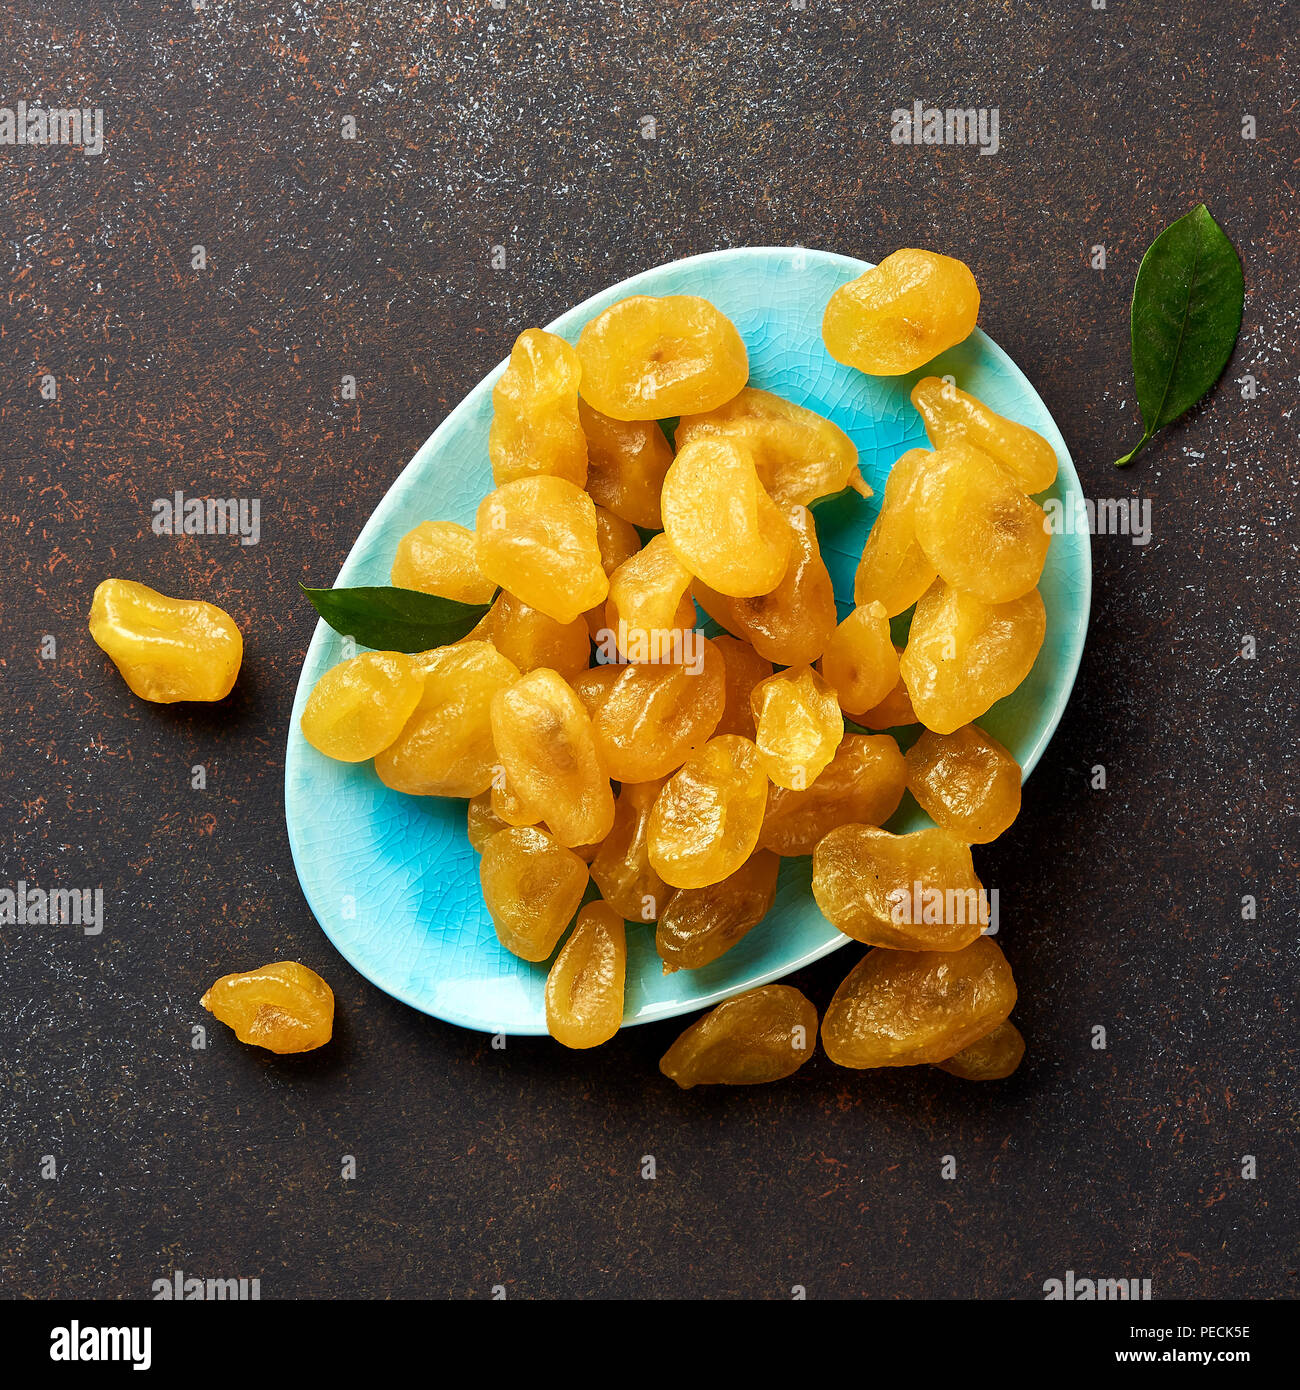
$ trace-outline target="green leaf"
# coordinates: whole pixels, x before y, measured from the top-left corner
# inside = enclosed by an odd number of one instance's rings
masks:
[[[1230,241],[1203,204],[1162,231],[1143,256],[1134,288],[1131,310],[1131,339],[1134,379],[1145,431],[1135,448],[1115,462],[1126,466],[1157,431],[1181,416],[1210,390],[1222,373],[1232,353],[1242,321],[1244,290],[1241,262]]]
[[[489,605],[467,604],[423,592],[387,586],[323,589],[301,587],[322,618],[336,631],[371,649],[417,653],[457,641],[473,629],[488,611]]]

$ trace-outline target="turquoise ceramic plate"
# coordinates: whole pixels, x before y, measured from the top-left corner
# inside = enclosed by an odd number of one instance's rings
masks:
[[[500,948],[480,896],[476,856],[466,838],[464,801],[406,797],[382,786],[371,767],[330,762],[305,743],[298,728],[302,706],[319,676],[343,657],[342,639],[320,622],[304,661],[289,729],[286,766],[286,809],[291,847],[307,901],[332,942],[359,971],[387,993],[436,1017],[473,1029],[519,1034],[544,1033],[544,966],[522,962]],[[1065,443],[1042,402],[1014,363],[980,331],[911,377],[874,379],[836,363],[824,351],[819,326],[831,292],[870,267],[852,258],[802,249],[744,248],[697,256],[648,271],[592,297],[548,326],[572,343],[587,320],[626,295],[688,293],[708,298],[733,320],[748,346],[752,383],[826,415],[851,435],[876,496],[868,502],[850,494],[817,507],[818,532],[843,613],[850,607],[854,569],[891,465],[905,449],[925,442],[922,425],[908,398],[916,375],[951,373],[960,386],[1051,440],[1060,460],[1060,476],[1050,495],[1067,500],[1081,491]],[[650,927],[629,926],[626,1023],[634,1024],[687,1013],[764,982],[778,979],[847,942],[820,915],[811,897],[809,860],[783,862],[776,902],[767,919],[721,960],[704,969],[663,976]],[[405,468],[365,526],[335,582],[339,585],[385,584],[398,538],[425,518],[447,518],[472,526],[477,502],[492,485],[487,450],[492,390],[500,365],[459,404]],[[1027,775],[1040,757],[1063,712],[1080,659],[1089,610],[1090,564],[1087,534],[1054,536],[1041,586],[1047,614],[1047,640],[1028,680],[979,722],[1013,751]],[[929,823],[908,797],[890,827],[905,830]]]

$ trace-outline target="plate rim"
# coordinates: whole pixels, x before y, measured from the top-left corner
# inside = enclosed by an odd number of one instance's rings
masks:
[[[368,982],[392,998],[428,1016],[470,1031],[511,1036],[546,1036],[545,1024],[500,1029],[442,1006],[438,1010],[401,985],[384,982],[372,959],[342,944],[317,906],[302,867],[305,851],[299,844],[290,807],[291,783],[303,749],[294,737],[295,716],[302,699],[304,673],[333,630],[318,618],[299,668],[286,733],[283,789],[286,831],[298,886],[313,917],[332,947]],[[797,245],[725,247],[659,263],[594,292],[544,325],[546,331],[559,333],[594,304],[621,290],[634,294],[637,283],[674,268],[707,261],[714,263],[760,255],[804,256],[836,264],[859,275],[874,267],[873,263],[841,253]],[[624,1020],[622,1028],[638,1026],[705,1010],[734,995],[789,976],[852,942],[852,938],[839,933],[790,962],[756,974],[741,983],[704,992],[687,1004],[666,1000]],[[1041,758],[1059,726],[1077,680],[1091,618],[1092,596],[1091,535],[1083,534],[1081,571],[1075,578],[1080,598],[1079,615],[1065,679],[1054,711],[1022,763],[1022,786]],[[434,452],[441,435],[452,430],[454,419],[470,402],[489,392],[510,361],[508,355],[482,376],[450,410],[391,481],[355,537],[334,579],[336,587],[372,532],[381,528],[378,516],[387,497]],[[1002,347],[978,326],[971,333],[1021,382],[1053,427],[1059,472],[1065,472],[1082,494],[1082,487],[1070,450],[1052,414],[1027,375]]]

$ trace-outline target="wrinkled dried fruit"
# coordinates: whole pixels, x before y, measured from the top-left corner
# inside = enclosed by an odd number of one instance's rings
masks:
[[[937,733],[950,733],[983,715],[995,702],[1016,690],[1033,666],[1043,642],[1047,617],[1037,589],[1006,604],[988,605],[972,595],[952,588],[939,580],[917,604],[900,669],[918,720]]]
[[[634,525],[599,505],[596,509],[598,547],[600,551],[602,567],[607,577],[611,578],[623,564],[642,550],[641,538]],[[592,641],[599,641],[607,626],[606,617],[607,604],[597,604],[583,616]]]
[[[494,413],[489,432],[489,455],[497,485],[531,475],[547,475],[563,478],[580,488],[586,485],[588,472],[587,443],[578,414],[578,386],[581,370],[576,351],[560,337],[534,327],[518,335],[505,370],[492,390]]]
[[[534,826],[502,830],[488,839],[481,852],[480,879],[485,903],[503,947],[526,961],[547,960],[577,910],[589,881],[587,865],[577,854]]]
[[[1039,493],[1052,485],[1057,475],[1058,463],[1053,446],[1036,432],[994,412],[981,401],[940,378],[931,376],[919,380],[911,391],[911,400],[923,419],[931,442],[938,449],[954,443],[964,443],[981,450],[1014,474],[1026,492]]]
[[[1034,589],[1042,572],[1050,540],[1044,510],[1028,498],[1008,471],[980,451],[958,442],[937,451],[924,476],[913,512],[916,539],[941,577],[950,585],[971,593],[987,603],[1006,603]]]
[[[854,600],[859,607],[880,601],[889,617],[897,616],[915,603],[935,579],[936,569],[917,541],[914,528],[914,509],[925,474],[935,456],[930,450],[914,449],[903,454],[894,464],[886,480],[882,508],[869,533],[855,577]]]
[[[201,1005],[233,1030],[240,1041],[280,1054],[293,1054],[314,1050],[331,1041],[335,998],[328,984],[315,972],[299,963],[283,960],[249,972],[228,974],[218,979],[201,998]]]
[[[756,743],[761,765],[776,786],[800,791],[812,785],[834,756],[844,734],[843,716],[834,691],[821,676],[806,665],[780,671],[755,687],[750,697],[756,725]]]
[[[774,672],[772,663],[760,656],[748,642],[723,634],[713,639],[713,644],[723,655],[725,666],[725,684],[726,696],[723,714],[715,730],[715,735],[736,734],[753,740],[756,732],[751,701],[752,690]]]
[[[825,346],[833,358],[869,374],[890,376],[910,372],[966,338],[976,326],[980,297],[973,275],[962,261],[929,251],[907,248],[893,252],[872,269],[835,291],[826,308],[822,329]]]
[[[760,483],[752,455],[746,447],[728,439],[705,436],[679,449],[666,477],[661,498],[665,533],[683,566],[707,586],[728,597],[750,597],[768,593],[780,583],[788,565],[793,542],[792,528]]]
[[[717,883],[702,888],[677,890],[660,915],[656,932],[656,946],[667,974],[681,968],[696,969],[713,962],[739,942],[769,912],[775,893],[780,860],[773,854],[759,850],[732,874]]]
[[[496,693],[491,702],[491,725],[498,760],[511,786],[526,807],[538,808],[555,838],[568,847],[602,841],[613,823],[614,799],[588,714],[573,690],[556,672],[542,668],[526,675],[512,685]],[[493,807],[508,820],[496,800]]]
[[[812,516],[806,507],[799,506],[786,509],[793,540],[785,575],[769,593],[747,598],[734,598],[717,592],[698,580],[693,591],[701,606],[719,625],[751,644],[755,652],[768,661],[790,666],[812,663],[820,656],[835,629],[837,616],[831,580],[821,557]]]
[[[875,601],[856,607],[834,631],[826,645],[820,665],[822,675],[833,690],[843,711],[855,717],[865,714],[886,699],[899,681],[899,655],[891,640],[889,621],[883,605]]]
[[[601,563],[594,504],[584,491],[560,477],[535,476],[504,483],[486,496],[480,504],[476,516],[477,559],[481,573],[526,603],[561,623],[570,623],[607,597],[608,582]]]
[[[936,827],[897,836],[869,824],[844,824],[829,832],[817,845],[813,854],[813,894],[821,911],[838,930],[865,944],[907,951],[956,951],[974,941],[988,924],[988,903],[974,870],[969,847],[950,832]]]
[[[1016,1001],[1016,989],[1010,968],[997,944],[986,935],[957,952],[916,952],[875,949],[868,952],[837,989],[822,1023],[822,1043],[828,1057],[838,1065],[855,1068],[910,1065],[944,1062],[1006,1020]]]
[[[845,734],[834,758],[812,785],[802,792],[775,787],[769,792],[760,845],[782,856],[811,855],[819,842],[834,829],[847,824],[882,825],[900,804],[905,786],[904,758],[893,738],[887,735]]]
[[[623,1017],[626,947],[624,923],[607,903],[594,901],[582,907],[573,930],[549,970],[544,993],[547,1028],[550,1035],[568,1048],[583,1049],[603,1044],[617,1033]]]
[[[233,686],[242,662],[242,636],[232,619],[221,608],[200,600],[173,599],[135,581],[107,578],[96,587],[89,616],[89,631],[94,641],[109,655],[133,693],[150,702],[213,701],[224,698]]]
[[[712,410],[741,391],[749,375],[746,349],[733,324],[710,302],[694,296],[678,295],[659,297],[637,295],[617,302],[583,327],[576,349],[582,365],[581,395],[594,409],[618,421],[655,420]]]
[[[673,452],[663,431],[656,420],[622,421],[605,416],[580,399],[579,416],[588,444],[587,490],[597,504],[634,525],[653,530],[661,530],[660,494],[664,477],[672,461]]]
[[[1025,1053],[1025,1042],[1018,1029],[1009,1020],[1000,1024],[982,1038],[968,1045],[955,1055],[936,1064],[943,1070],[963,1079],[979,1081],[1003,1079],[1011,1075],[1018,1067]]]
[[[712,643],[700,637],[701,656],[697,666],[675,665],[609,665],[597,667],[574,679],[574,689],[590,715],[598,749],[609,776],[620,782],[643,782],[665,777],[678,768],[712,736],[726,701],[724,660]]]
[[[314,687],[301,716],[300,729],[308,742],[327,757],[346,762],[361,762],[373,757],[397,739],[420,700],[425,679],[414,658],[399,652],[368,652],[342,662],[326,671]]]
[[[698,888],[717,882],[734,872],[753,853],[762,824],[767,794],[767,781],[754,742],[731,735],[713,738],[664,785],[652,809],[648,833],[649,861],[668,885],[684,888]]]
[[[467,810],[467,832],[469,841],[475,850],[481,852],[487,840],[498,831],[508,828],[508,823],[498,816],[492,808],[491,791],[485,791],[469,799]]]
[[[624,783],[618,794],[613,825],[591,862],[591,876],[600,889],[602,896],[623,919],[630,921],[652,921],[657,918],[674,891],[666,885],[650,863],[648,853],[648,829],[651,810],[662,786],[661,779],[646,783]]]
[[[605,627],[623,658],[637,663],[686,660],[689,649],[689,636],[696,626],[696,610],[690,595],[691,577],[664,535],[656,536],[620,566],[609,579],[609,598],[605,605]]]
[[[496,585],[478,570],[475,533],[467,528],[451,521],[425,521],[402,537],[398,544],[390,573],[390,583],[395,586],[438,595],[455,601],[473,604],[490,603],[496,591]]]
[[[489,800],[492,813],[508,826],[517,827],[538,825],[542,819],[541,811],[525,801],[506,776],[503,768],[499,766],[495,770]]]
[[[726,436],[746,445],[753,454],[761,481],[774,501],[785,508],[791,505],[809,506],[818,499],[851,487],[864,497],[872,494],[859,473],[857,450],[847,435],[827,419],[769,392],[747,387],[723,406],[705,414],[684,416],[679,422],[674,437],[678,450],[694,439],[705,435]]]
[[[946,736],[926,730],[906,754],[907,786],[921,807],[939,825],[971,844],[988,843],[1006,830],[1018,815],[1021,803],[1021,768],[1009,751],[978,726],[967,725]]]
[[[523,674],[542,667],[557,671],[567,679],[587,669],[591,656],[591,635],[584,617],[563,624],[503,589],[489,612],[464,641],[488,641]]]
[[[791,1075],[811,1057],[816,1042],[817,1010],[799,990],[783,985],[766,985],[726,1000],[686,1029],[661,1059],[660,1070],[685,1090],[700,1084],[759,1084],[781,1079]]]
[[[877,706],[855,717],[855,721],[865,727],[874,730],[885,730],[911,725],[918,722],[900,671],[899,678],[891,691]],[[894,645],[896,659],[901,659],[903,648]]]
[[[418,703],[396,739],[375,756],[375,771],[384,784],[403,793],[469,798],[489,789],[496,759],[490,717],[491,699],[521,677],[518,669],[488,642],[465,642],[428,651],[412,659],[425,679]]]

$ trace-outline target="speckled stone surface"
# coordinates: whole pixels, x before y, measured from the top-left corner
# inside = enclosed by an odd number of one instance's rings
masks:
[[[1038,1297],[1050,1277],[1151,1277],[1157,1297],[1296,1296],[1296,955],[1297,253],[1294,23],[1280,4],[991,4],[977,24],[966,4],[610,3],[189,5],[51,3],[6,14],[0,99],[104,108],[105,152],[0,146],[4,273],[0,315],[0,640],[7,708],[0,725],[0,885],[103,888],[105,928],[0,926],[0,1294],[141,1298],[171,1273],[261,1279],[262,1297],[427,1296],[790,1297]],[[754,1090],[678,1093],[655,1069],[675,1025],[638,1027],[590,1057],[524,1038],[502,1049],[403,1007],[368,986],[331,951],[297,891],[281,809],[283,730],[312,619],[296,585],[328,580],[402,464],[523,328],[650,264],[721,246],[797,242],[875,259],[899,245],[926,244],[967,258],[983,287],[982,324],[1030,376],[1066,435],[1088,496],[1151,501],[1151,543],[1096,537],[1093,625],[1076,694],[1011,832],[979,858],[1002,895],[1002,942],[1015,967],[1030,1056],[1011,1082],[977,1087],[929,1070],[857,1075],[816,1059],[790,1082]],[[1127,301],[1140,253],[1160,227],[1204,199],[1242,251],[1248,288],[1244,330],[1226,382],[1124,474],[1109,466],[1139,435],[1127,355]],[[222,602],[249,636],[244,676],[229,704],[205,712],[137,703],[83,630],[93,584],[111,572]],[[194,1049],[201,990],[223,971],[288,956],[322,970],[339,996],[337,1040],[319,1056],[279,1060],[244,1050],[219,1025]],[[912,103],[999,108],[1001,150],[891,145],[890,114]],[[153,535],[152,502],[174,494],[260,499],[261,541]],[[853,959],[846,950],[794,978],[821,1008]]]

